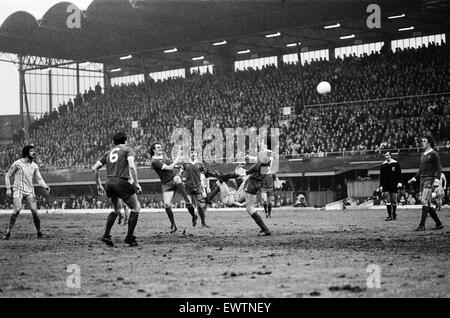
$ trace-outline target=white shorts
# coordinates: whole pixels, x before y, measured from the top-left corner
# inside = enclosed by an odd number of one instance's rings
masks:
[[[31,197],[32,198],[36,197],[35,196],[35,194],[31,192],[26,193],[21,190],[14,190],[13,193],[13,199],[21,198],[20,199]]]

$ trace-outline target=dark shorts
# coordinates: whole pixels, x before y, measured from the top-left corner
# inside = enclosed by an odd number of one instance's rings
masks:
[[[383,187],[383,192],[396,193],[398,192],[398,189],[396,185],[392,186],[394,185],[390,185],[390,186]]]
[[[423,191],[425,189],[433,189],[434,177],[421,177],[420,180],[420,191]]]
[[[106,182],[106,189],[105,187],[106,194],[108,198],[119,198],[123,200],[124,201],[128,201],[133,194],[136,194],[136,190],[135,186],[129,183],[128,180],[120,178],[109,178]]]
[[[188,185],[185,185],[186,191],[187,194],[195,197],[197,201],[203,203],[205,200],[205,198],[203,198],[203,189],[202,185],[200,185],[196,187],[192,187]]]
[[[175,191],[177,190],[177,186],[173,179],[172,180],[166,183],[162,184],[162,193]]]
[[[247,183],[244,188],[244,189],[247,193],[255,195],[261,190],[263,183],[263,181],[261,180],[248,179]]]
[[[274,192],[275,192],[273,185],[272,187],[267,187],[263,185],[261,188],[260,192],[263,193],[267,193],[267,196],[272,197],[274,196]]]

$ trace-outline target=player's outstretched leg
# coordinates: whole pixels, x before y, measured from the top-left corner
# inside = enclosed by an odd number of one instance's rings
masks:
[[[206,198],[205,200],[207,204],[210,204],[212,200],[220,191],[220,189],[218,185],[216,184],[215,183],[212,190],[211,188],[211,192],[208,193]]]

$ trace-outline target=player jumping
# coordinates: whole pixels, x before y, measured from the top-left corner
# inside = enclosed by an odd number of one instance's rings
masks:
[[[157,142],[151,146],[150,150],[152,159],[151,160],[152,166],[160,178],[162,186],[163,199],[164,203],[164,207],[171,224],[171,233],[177,232],[177,230],[172,209],[172,201],[175,191],[178,190],[181,194],[186,202],[187,208],[192,217],[192,222],[193,226],[196,226],[196,222],[198,218],[187,194],[184,183],[182,181],[180,174],[181,174],[182,152],[180,150],[176,159],[171,163],[169,159],[164,155],[161,143]]]
[[[191,157],[189,161],[183,163],[183,179],[185,179],[185,189],[191,204],[197,208],[201,221],[203,227],[208,227],[205,220],[205,213],[207,208],[206,201],[206,195],[204,187],[202,184],[202,173],[201,173],[203,166],[197,162],[197,151],[193,150],[191,153]]]
[[[22,151],[22,158],[14,162],[8,171],[5,177],[6,191],[6,196],[13,196],[13,212],[11,216],[8,228],[4,236],[5,241],[6,240],[10,239],[11,231],[22,208],[22,201],[25,200],[32,214],[33,221],[37,231],[37,238],[42,238],[40,219],[37,212],[37,207],[33,183],[33,177],[35,177],[40,186],[45,189],[47,195],[50,191],[50,187],[46,184],[39,171],[38,165],[33,161],[35,158],[35,150],[33,145],[26,145]],[[14,182],[13,191],[11,191],[10,178],[14,175]]]
[[[126,146],[127,137],[125,133],[121,132],[114,134],[114,147],[105,153],[96,163],[91,169],[95,172],[97,188],[99,195],[105,195],[105,190],[100,181],[99,169],[106,164],[107,175],[106,188],[106,195],[110,198],[115,211],[110,213],[107,218],[105,233],[102,238],[102,242],[109,246],[114,246],[110,233],[111,229],[114,224],[117,217],[120,214],[121,206],[119,199],[123,200],[124,203],[129,206],[131,210],[129,214],[128,225],[128,232],[124,242],[130,246],[138,246],[134,233],[137,223],[140,210],[140,204],[137,196],[142,190],[138,182],[137,171],[134,159],[135,153],[131,147]],[[134,184],[129,183],[130,174]]]
[[[255,206],[257,198],[257,194],[261,189],[263,185],[263,181],[265,177],[270,170],[270,166],[273,158],[272,151],[268,150],[261,150],[258,155],[258,162],[245,173],[250,176],[248,180],[244,189],[246,193],[246,209],[248,213],[254,220],[256,224],[260,227],[261,231],[261,236],[267,236],[271,235],[271,233],[265,224],[263,220],[259,214],[256,210]]]

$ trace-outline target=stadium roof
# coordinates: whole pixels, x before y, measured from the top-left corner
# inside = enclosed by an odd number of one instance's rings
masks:
[[[25,11],[16,12],[9,16],[0,27],[0,52],[34,56],[40,56],[79,61],[103,62],[110,67],[121,67],[132,73],[140,73],[144,62],[148,71],[180,67],[196,63],[200,65],[206,60],[214,60],[214,56],[227,56],[235,60],[278,54],[295,53],[297,48],[285,46],[300,39],[303,49],[335,47],[429,34],[448,32],[449,28],[450,4],[443,0],[377,0],[382,16],[382,29],[369,29],[365,22],[370,13],[365,12],[372,0],[204,0],[94,0],[81,15],[81,28],[68,29],[66,21],[71,12],[67,10],[70,2],[60,2],[49,9],[40,21]],[[250,54],[237,55],[237,51],[250,49]],[[403,18],[391,19],[387,16],[406,14]],[[340,27],[325,29],[324,26],[339,23]],[[162,51],[177,48],[176,52],[167,55]],[[355,34],[354,38],[340,39],[341,36]],[[277,32],[281,35],[269,38],[265,36]],[[413,25],[415,30],[398,31]],[[204,60],[192,61],[197,56],[204,56]],[[227,45],[212,45],[227,40]],[[130,55],[129,59],[118,59]]]

